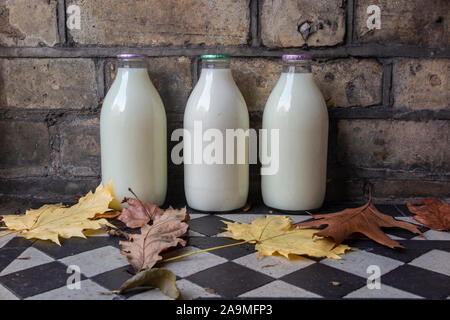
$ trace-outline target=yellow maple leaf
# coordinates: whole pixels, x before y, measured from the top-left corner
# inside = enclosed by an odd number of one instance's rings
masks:
[[[343,254],[352,249],[346,245],[340,245],[334,248],[334,242],[328,238],[314,237],[315,229],[298,229],[293,226],[289,217],[283,216],[268,216],[265,218],[257,218],[250,224],[243,224],[236,222],[231,222],[223,221],[228,227],[224,230],[230,231],[234,240],[245,240],[251,243],[256,243],[255,248],[259,253],[258,257],[275,255],[279,254],[288,258],[292,255],[306,255],[314,257],[325,257],[335,259],[341,259],[340,254]]]
[[[105,188],[101,183],[96,189],[94,194],[91,190],[87,195],[79,199],[78,203],[70,207],[65,207],[61,203],[57,204],[45,205],[38,209],[27,210],[25,215],[5,215],[1,216],[9,231],[17,231],[17,235],[21,236],[27,239],[34,238],[44,240],[50,240],[60,245],[59,237],[65,238],[78,237],[86,238],[82,230],[96,230],[101,228],[105,225],[115,228],[106,219],[90,220],[98,213],[102,213],[109,210],[108,206],[113,199],[113,188],[112,183],[108,183]]]

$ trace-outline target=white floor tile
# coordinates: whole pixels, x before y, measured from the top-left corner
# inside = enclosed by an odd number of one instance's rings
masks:
[[[89,277],[124,266],[129,264],[125,256],[121,254],[119,249],[111,246],[106,246],[71,256],[60,259],[61,262],[67,265],[76,265],[80,267],[81,273]]]
[[[111,293],[106,289],[90,280],[84,280],[80,282],[80,289],[70,289],[66,287],[66,286],[27,298],[26,300],[111,300],[116,296],[108,293]]]
[[[433,230],[429,230],[423,233],[426,238],[426,239],[421,236],[416,236],[411,240],[435,240],[446,241],[450,241],[450,232],[442,232]]]
[[[253,253],[234,260],[232,261],[249,268],[265,274],[275,278],[279,278],[283,276],[306,267],[317,262],[304,257],[298,256],[290,260],[286,258],[277,256],[264,257],[258,260],[258,253]]]
[[[173,300],[173,299],[165,295],[158,289],[149,289],[149,290],[139,293],[128,298],[127,300]]]
[[[397,217],[393,217],[397,220],[399,220],[411,223],[419,226],[423,226],[424,225],[420,223],[414,219],[413,218],[412,216],[404,217],[406,216],[395,216]]]
[[[370,289],[366,286],[363,287],[345,296],[344,298],[369,298],[378,299],[376,298],[385,299],[421,299],[422,297],[413,294],[381,283],[380,289]]]
[[[13,238],[17,235],[15,234],[11,234],[1,237],[0,238],[0,248],[1,248]],[[8,232],[10,232],[6,230],[6,231],[1,230],[0,235],[5,234]]]
[[[181,258],[177,260],[172,261],[165,263],[158,264],[158,268],[163,268],[171,270],[173,273],[180,277],[185,277],[214,266],[227,262],[227,260],[223,258],[207,252],[196,254]],[[171,257],[202,250],[195,247],[189,246],[171,252],[167,257]]]
[[[410,262],[409,264],[415,266],[436,272],[446,275],[450,277],[450,253],[444,251],[438,250],[432,250],[428,252]]]
[[[197,219],[208,215],[209,214],[204,214],[194,213],[190,214],[192,213],[189,214],[190,220],[192,220]]]
[[[0,276],[12,273],[18,271],[28,269],[40,265],[54,261],[55,260],[44,253],[32,247],[29,247],[17,258],[13,261],[4,269],[1,271]]]
[[[8,290],[3,286],[0,283],[0,300],[18,300],[20,299],[13,294],[13,293]]]
[[[321,296],[303,289],[279,280],[277,280],[270,283],[240,295],[240,297],[249,297],[261,298],[265,297],[276,298],[283,298],[281,297],[290,298],[321,298]]]
[[[372,265],[378,266],[382,275],[404,264],[403,262],[399,261],[386,257],[361,250],[357,250],[344,255],[343,255],[341,260],[331,259],[325,259],[319,262],[324,264],[347,272],[366,278],[373,273],[367,273],[367,268]]]

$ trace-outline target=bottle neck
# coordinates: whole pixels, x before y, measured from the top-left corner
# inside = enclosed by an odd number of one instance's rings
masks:
[[[227,59],[216,59],[212,60],[202,60],[202,68],[200,78],[200,80],[205,81],[213,81],[211,80],[220,81],[234,81],[231,73],[230,66],[230,61]]]
[[[311,69],[311,61],[309,60],[283,60],[282,71],[282,73],[298,73],[309,74],[312,72]]]
[[[230,69],[230,60],[228,59],[205,59],[207,60],[202,60],[202,70],[207,69]]]
[[[124,80],[129,80],[133,79],[142,80],[150,80],[148,73],[147,66],[147,61],[144,59],[137,59],[120,59],[118,62],[118,68],[117,79],[121,81]]]

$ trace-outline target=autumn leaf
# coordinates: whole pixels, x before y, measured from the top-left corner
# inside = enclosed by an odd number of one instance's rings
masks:
[[[328,226],[314,234],[323,237],[329,237],[333,239],[337,246],[350,235],[356,233],[361,233],[373,240],[383,245],[393,248],[398,247],[403,248],[402,245],[388,237],[381,229],[381,227],[396,227],[405,229],[417,234],[421,234],[420,230],[414,225],[410,223],[396,220],[392,217],[382,213],[373,205],[371,195],[369,201],[361,207],[353,208],[349,208],[335,213],[323,214],[317,214],[311,215],[316,219],[312,221],[302,222],[295,225],[298,227],[303,228],[318,227],[326,225]]]
[[[148,287],[159,288],[162,293],[174,299],[179,299],[180,293],[176,285],[176,277],[170,270],[154,268],[141,271],[125,282],[122,285],[118,290],[112,292],[116,294],[121,294],[126,292],[132,289],[142,287]]]
[[[126,224],[127,227],[132,228],[139,228],[150,222],[154,220],[156,216],[162,215],[165,212],[156,205],[147,203],[136,198],[125,198],[123,202],[128,203],[129,207],[123,209],[118,219]]]
[[[415,220],[431,229],[439,231],[443,231],[450,230],[450,204],[443,203],[441,200],[432,198],[416,202],[415,204],[411,203],[407,203],[407,207],[411,213],[416,214],[413,217]]]
[[[170,207],[162,215],[156,216],[153,225],[144,224],[140,230],[140,234],[128,234],[129,241],[119,241],[122,248],[122,252],[136,271],[138,272],[144,269],[151,269],[161,258],[160,253],[168,248],[176,246],[179,244],[183,246],[186,244],[185,240],[178,238],[187,232],[188,228],[188,224],[183,221],[189,219],[185,208],[177,210]]]
[[[340,255],[352,249],[346,245],[340,245],[335,247],[333,241],[325,238],[314,238],[315,229],[302,229],[294,228],[289,217],[281,216],[268,216],[265,218],[256,218],[251,224],[223,221],[227,226],[226,230],[232,233],[232,239],[241,240],[245,240],[250,243],[255,243],[255,249],[259,252],[259,257],[279,254],[287,258],[291,255],[306,255],[314,257],[325,257],[335,259],[341,259]]]
[[[92,220],[105,219],[113,219],[117,217],[121,214],[121,211],[107,211],[109,212],[100,213],[96,213],[93,218],[89,218]]]
[[[38,209],[34,210],[27,210],[25,215],[3,215],[3,221],[9,230],[17,232],[17,235],[29,239],[34,238],[44,240],[50,240],[60,245],[59,237],[65,238],[78,237],[87,238],[82,230],[95,230],[103,228],[103,226],[109,226],[115,228],[106,219],[90,220],[98,213],[102,213],[109,210],[108,206],[113,199],[113,188],[111,182],[105,187],[101,184],[96,188],[95,193],[90,192],[86,195],[79,199],[78,203],[70,207],[66,207],[61,204],[45,205]]]

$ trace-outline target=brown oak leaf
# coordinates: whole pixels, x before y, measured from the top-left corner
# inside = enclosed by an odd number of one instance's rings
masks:
[[[185,208],[177,210],[170,207],[161,215],[155,217],[152,225],[144,224],[140,230],[140,234],[128,234],[129,241],[120,241],[119,243],[122,249],[121,253],[125,255],[136,272],[146,269],[151,269],[161,258],[160,253],[168,248],[180,245],[185,246],[187,242],[179,237],[184,235],[188,229],[188,224],[184,222],[190,219]]]
[[[352,234],[357,233],[361,233],[373,240],[383,245],[393,248],[396,247],[403,248],[405,247],[388,237],[382,230],[381,227],[396,227],[406,229],[417,234],[422,234],[416,226],[410,223],[396,220],[392,217],[382,213],[373,205],[371,195],[368,202],[361,207],[353,208],[348,208],[335,213],[323,214],[316,214],[312,215],[315,220],[296,224],[296,226],[301,228],[318,227],[325,225],[328,226],[314,234],[323,237],[329,237],[333,239],[336,246]]]
[[[407,206],[410,212],[414,214],[413,218],[420,223],[421,223],[431,229],[439,231],[443,231],[450,230],[450,204],[443,203],[441,200],[432,198],[431,199],[427,199],[414,203],[407,203]]]
[[[151,221],[155,220],[155,217],[163,214],[164,210],[160,209],[157,205],[148,203],[140,200],[136,198],[125,198],[121,203],[127,202],[129,206],[128,208],[123,208],[122,212],[118,218],[120,221],[124,222],[127,227],[132,228],[138,228],[143,226]]]

